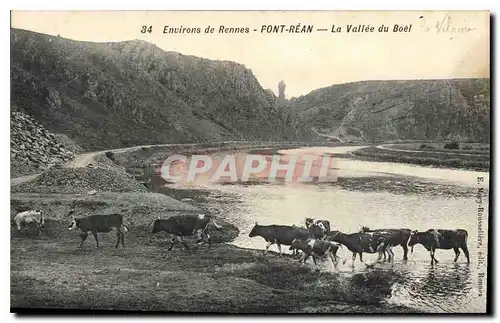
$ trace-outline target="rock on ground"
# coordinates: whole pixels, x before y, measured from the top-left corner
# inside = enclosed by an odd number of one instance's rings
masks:
[[[71,141],[69,138],[63,139],[50,132],[29,116],[21,112],[15,111],[11,111],[10,135],[11,176],[13,177],[30,174],[51,168],[57,165],[60,165],[74,158],[74,151],[71,150],[68,140]]]

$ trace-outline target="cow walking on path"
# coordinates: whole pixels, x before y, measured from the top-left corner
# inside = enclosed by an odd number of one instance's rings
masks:
[[[391,247],[400,245],[403,249],[403,260],[406,261],[408,260],[408,244],[410,237],[411,233],[411,229],[381,229],[371,230],[367,227],[363,226],[360,232],[370,233],[376,236],[383,236],[386,240],[387,244]],[[384,253],[384,259],[386,258],[385,251]]]
[[[123,224],[123,214],[92,215],[81,218],[76,218],[72,215],[73,211],[69,211],[72,216],[72,220],[68,228],[70,230],[78,229],[81,231],[80,238],[81,236],[81,241],[78,247],[81,248],[90,231],[95,238],[97,249],[99,246],[98,233],[107,233],[112,231],[116,231],[117,239],[115,246],[117,249],[121,241],[122,246],[125,247],[124,236],[128,230]]]
[[[208,241],[208,247],[211,247],[211,237],[208,231],[209,222],[212,221],[217,230],[223,228],[215,222],[209,215],[201,214],[197,215],[184,215],[174,216],[167,219],[159,219],[155,220],[152,233],[157,233],[163,231],[174,236],[171,240],[171,245],[168,250],[170,251],[173,247],[177,239],[179,239],[186,249],[190,249],[184,239],[184,237],[192,236],[198,233],[199,237],[197,244],[202,243],[205,236]]]
[[[467,259],[467,263],[470,263],[469,250],[468,252],[467,241],[468,235],[467,231],[462,229],[452,230],[440,230],[430,229],[424,232],[413,231],[408,244],[411,248],[413,253],[413,245],[420,244],[430,252],[431,260],[431,265],[439,263],[435,256],[436,249],[444,249],[446,250],[453,249],[455,253],[455,257],[454,262],[457,262],[460,253],[460,249],[462,249]]]
[[[14,216],[14,221],[17,227],[18,233],[23,228],[27,230],[27,226],[32,223],[35,223],[37,228],[37,235],[39,235],[44,227],[44,219],[42,210],[30,210],[18,213]]]

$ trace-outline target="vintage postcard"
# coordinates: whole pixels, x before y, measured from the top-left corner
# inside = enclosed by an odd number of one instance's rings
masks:
[[[10,147],[11,231],[10,312],[72,313],[76,311],[99,312],[306,314],[311,313],[344,314],[398,313],[403,314],[490,313],[489,295],[492,291],[488,278],[490,174],[491,157],[490,16],[489,11],[11,11],[11,64]]]

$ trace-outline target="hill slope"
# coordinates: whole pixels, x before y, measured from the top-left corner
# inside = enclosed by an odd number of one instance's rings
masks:
[[[298,123],[289,112],[276,110],[274,94],[264,91],[250,70],[235,62],[215,61],[164,51],[153,45],[139,40],[111,43],[80,42],[18,29],[11,29],[11,85],[12,103],[34,118],[51,131],[65,134],[85,149],[104,149],[143,144],[215,141],[226,139],[291,140],[303,139],[309,135],[309,131]]]
[[[455,79],[451,80],[370,81],[359,82],[336,85],[316,90],[306,95],[291,100],[289,104],[300,116],[308,124],[317,132],[329,136],[337,136],[344,139],[381,141],[403,139],[411,140],[420,139],[433,140],[454,139],[490,142],[490,79]]]

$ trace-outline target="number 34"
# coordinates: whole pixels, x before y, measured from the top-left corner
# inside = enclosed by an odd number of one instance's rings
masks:
[[[151,33],[152,31],[152,26],[148,26],[144,25],[141,28],[141,33]]]

